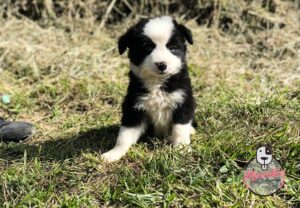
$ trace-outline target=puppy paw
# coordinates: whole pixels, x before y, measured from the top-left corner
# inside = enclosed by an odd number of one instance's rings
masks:
[[[178,138],[174,138],[172,139],[172,143],[174,147],[186,146],[190,144],[190,139],[188,138],[184,139],[180,137]]]
[[[111,163],[112,162],[118,161],[123,155],[124,154],[122,154],[117,150],[111,150],[101,155],[101,159],[105,162]]]

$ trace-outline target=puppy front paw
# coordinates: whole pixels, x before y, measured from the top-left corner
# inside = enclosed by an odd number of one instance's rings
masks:
[[[123,154],[123,153],[118,150],[115,150],[113,149],[101,155],[101,159],[106,162],[110,162],[109,163],[117,161],[122,158]]]
[[[193,127],[191,126],[191,122],[190,122],[186,124],[176,124],[173,126],[171,138],[172,142],[174,146],[185,145],[189,145],[191,140],[190,139],[190,134],[192,133]]]
[[[190,140],[189,138],[175,137],[176,138],[172,138],[172,142],[173,146],[177,147],[178,146],[185,146],[190,144]]]

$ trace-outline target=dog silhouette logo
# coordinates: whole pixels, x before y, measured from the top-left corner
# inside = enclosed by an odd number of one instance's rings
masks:
[[[272,151],[271,147],[267,146],[262,146],[258,148],[256,152],[256,158],[257,162],[261,165],[262,170],[266,170],[268,169],[268,165],[272,162],[273,158],[272,155]]]

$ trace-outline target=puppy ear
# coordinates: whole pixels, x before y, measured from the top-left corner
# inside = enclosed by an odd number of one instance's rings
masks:
[[[188,43],[192,45],[193,43],[193,39],[191,31],[186,27],[184,25],[180,24],[177,25],[178,29],[183,36],[188,42]]]
[[[130,37],[132,32],[131,33],[131,29],[129,29],[126,33],[121,36],[118,42],[118,46],[119,54],[122,55],[126,50],[129,46]]]

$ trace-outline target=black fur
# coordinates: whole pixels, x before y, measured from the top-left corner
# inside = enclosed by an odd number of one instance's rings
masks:
[[[177,27],[180,32],[184,37],[191,45],[193,44],[193,40],[192,35],[190,30],[183,25],[177,25]]]

